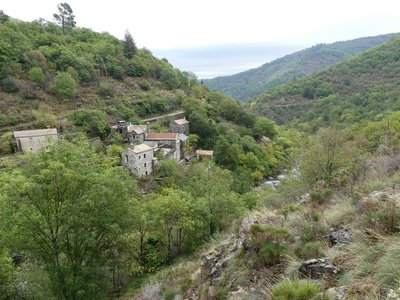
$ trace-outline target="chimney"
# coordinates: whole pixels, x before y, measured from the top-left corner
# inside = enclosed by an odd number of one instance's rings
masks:
[[[146,122],[147,129],[147,133],[150,133],[150,122]]]

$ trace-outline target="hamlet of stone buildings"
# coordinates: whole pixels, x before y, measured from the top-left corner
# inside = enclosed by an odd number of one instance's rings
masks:
[[[145,125],[134,125],[129,122],[123,121],[119,121],[115,127],[122,135],[125,141],[130,142],[130,146],[122,152],[122,164],[126,167],[135,175],[139,177],[151,174],[154,169],[154,165],[161,159],[171,158],[179,161],[184,160],[189,160],[191,156],[191,150],[188,143],[189,129],[189,122],[184,116],[183,118],[171,120],[169,127],[169,132],[150,132],[150,128],[149,124]],[[212,150],[207,156],[212,155]]]

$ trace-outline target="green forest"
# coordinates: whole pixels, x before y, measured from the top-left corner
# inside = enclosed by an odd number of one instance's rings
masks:
[[[394,34],[389,34],[372,37],[368,37],[329,44],[320,44],[288,55],[256,68],[233,75],[204,80],[205,85],[222,92],[244,102],[263,93],[267,90],[292,80],[329,67],[379,44],[391,38]]]
[[[379,36],[381,44],[325,69],[269,89],[245,105],[229,96],[201,84],[193,73],[175,68],[164,58],[157,58],[147,49],[137,47],[133,35],[127,31],[123,40],[76,25],[72,9],[66,2],[55,8],[54,23],[42,19],[30,22],[21,21],[0,12],[0,299],[270,299],[274,300],[291,299],[396,299],[400,294],[399,252],[400,198],[400,128],[399,95],[397,85],[399,70],[399,36]],[[190,123],[189,148],[213,150],[213,158],[198,159],[193,151],[188,160],[160,159],[151,175],[136,177],[121,163],[121,152],[131,145],[114,127],[121,119],[139,125],[146,117],[161,116],[181,110]],[[57,141],[35,153],[21,153],[13,131],[57,128],[59,135]],[[152,133],[167,133],[170,120],[164,117],[148,125]],[[362,38],[357,52],[376,43]],[[338,48],[338,52],[356,53]]]

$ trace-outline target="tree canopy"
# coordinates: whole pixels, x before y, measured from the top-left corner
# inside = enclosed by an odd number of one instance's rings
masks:
[[[64,35],[65,34],[67,29],[68,30],[73,28],[76,26],[75,17],[73,13],[72,9],[68,3],[61,3],[57,6],[58,12],[58,13],[53,14],[55,21],[62,27],[62,31]]]

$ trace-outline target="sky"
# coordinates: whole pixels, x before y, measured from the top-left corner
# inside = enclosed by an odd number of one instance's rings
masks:
[[[183,70],[192,71],[200,78],[208,78],[235,73],[256,67],[275,59],[318,43],[327,43],[400,31],[400,1],[396,0],[337,0],[333,1],[313,0],[204,0],[198,1],[186,0],[116,0],[110,1],[68,0],[74,12],[77,26],[90,28],[96,31],[106,31],[117,37],[122,39],[126,30],[130,31],[139,47],[147,47],[158,57],[165,57],[175,66]],[[40,18],[52,21],[60,0],[0,0],[0,10],[13,17],[26,21],[30,21]]]

